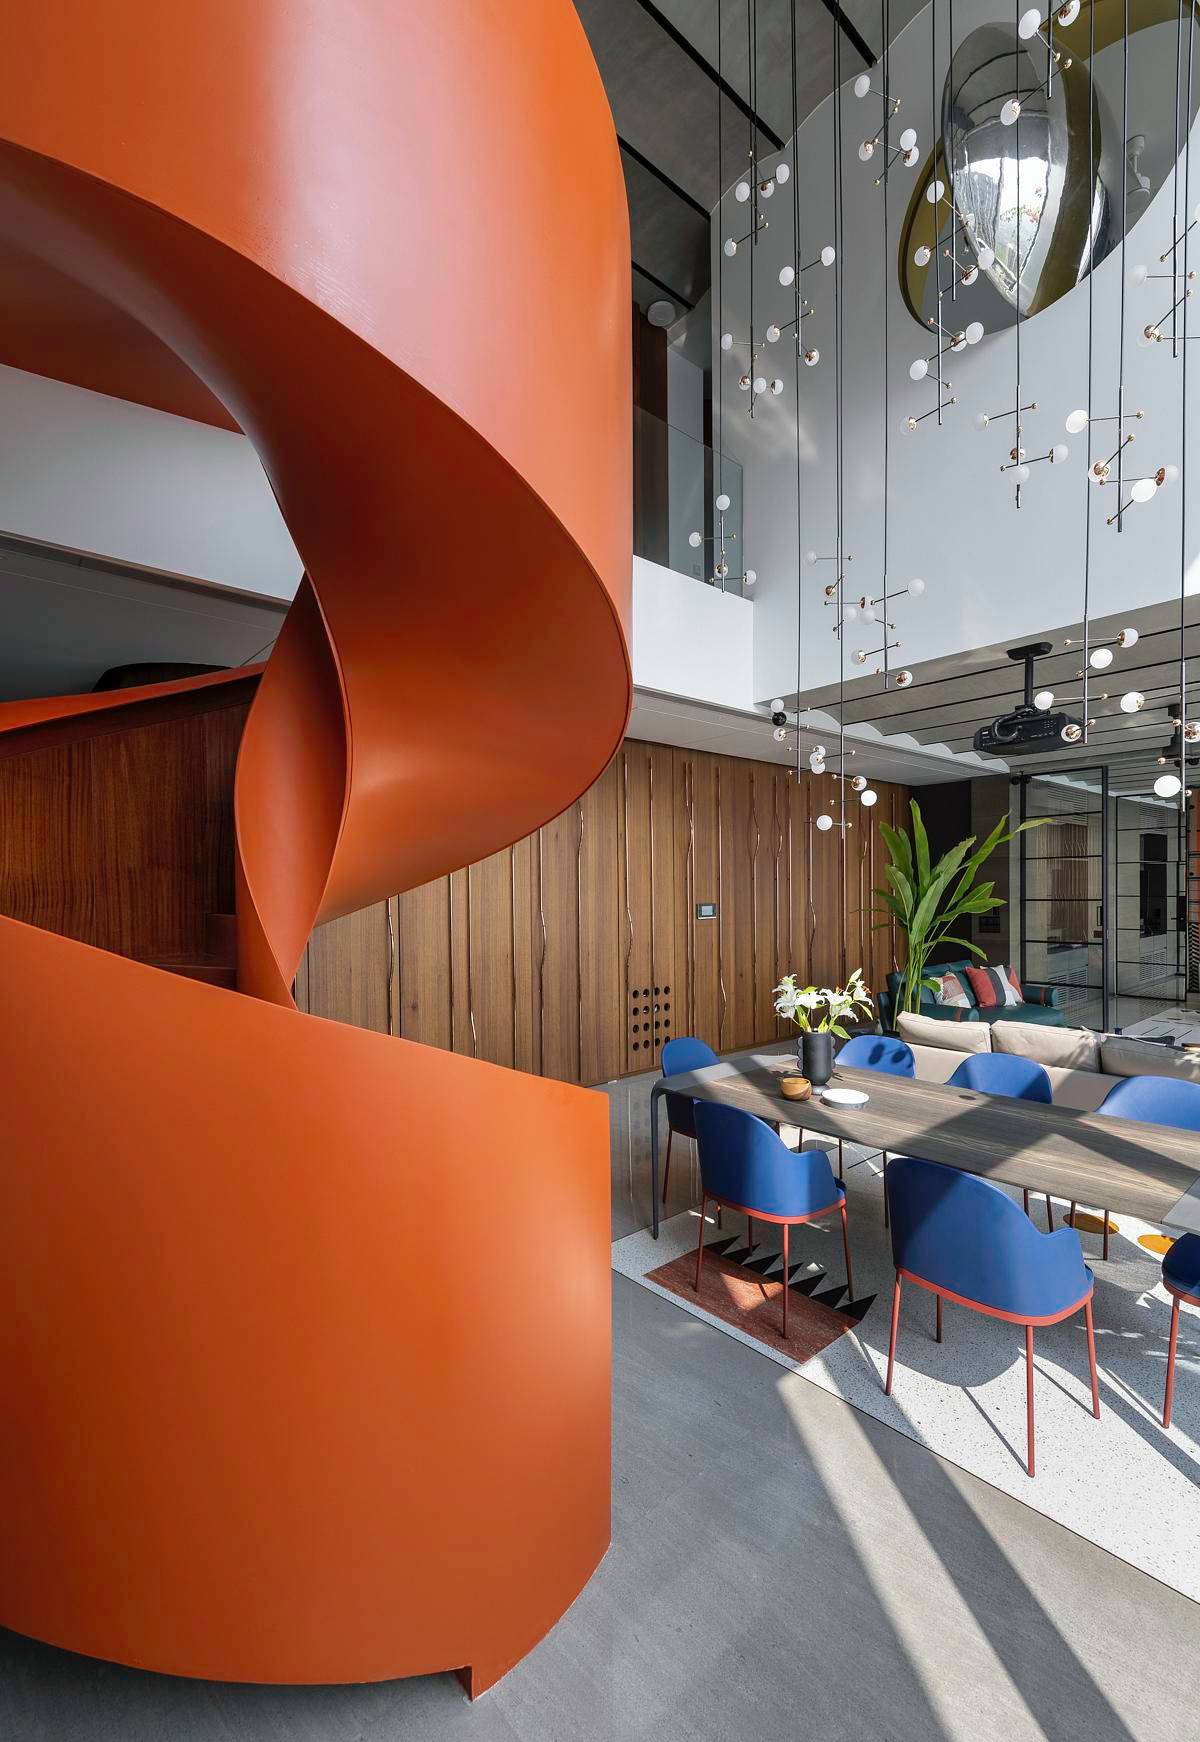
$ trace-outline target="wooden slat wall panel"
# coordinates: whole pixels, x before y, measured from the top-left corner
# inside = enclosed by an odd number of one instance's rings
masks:
[[[821,808],[839,817],[833,784],[762,763],[629,741],[583,799],[530,838],[474,867],[392,900],[392,1032],[524,1069],[572,1081],[595,1082],[656,1067],[667,1037],[691,1032],[721,1051],[782,1037],[790,1031],[774,1017],[771,991],[785,972],[828,985],[859,964],[876,990],[897,959],[891,928],[875,933],[863,908],[884,865],[877,821],[907,821],[907,791],[882,785],[873,813],[848,799],[845,861],[839,830],[814,827]],[[374,1027],[387,1024],[387,903],[315,936],[296,982],[300,1008]],[[346,952],[378,950],[382,971],[358,976]],[[696,906],[716,902],[718,919],[697,921]]]

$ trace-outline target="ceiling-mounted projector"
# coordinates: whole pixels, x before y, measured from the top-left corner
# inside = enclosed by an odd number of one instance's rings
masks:
[[[975,751],[1008,758],[1018,755],[1044,753],[1065,746],[1063,730],[1076,725],[1082,738],[1083,722],[1061,711],[1042,711],[1034,705],[1034,660],[1052,652],[1053,643],[1040,642],[1007,650],[1008,658],[1024,663],[1024,701],[1011,711],[1001,715],[975,732],[973,742]]]

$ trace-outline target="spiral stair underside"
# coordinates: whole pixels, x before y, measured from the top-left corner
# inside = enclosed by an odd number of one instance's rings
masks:
[[[260,681],[241,742],[236,793],[238,992],[197,983],[26,925],[0,919],[6,1124],[0,1359],[9,1417],[0,1442],[0,1624],[94,1655],[176,1673],[258,1681],[351,1681],[459,1667],[477,1692],[530,1649],[584,1585],[610,1534],[607,1103],[584,1091],[299,1015],[289,989],[312,925],[485,856],[558,813],[597,776],[620,740],[629,704],[630,416],[628,237],[617,147],[600,83],[569,0],[438,7],[132,0],[115,22],[80,0],[51,0],[12,19],[8,49],[24,73],[0,131],[0,235],[178,357],[253,441],[306,568],[300,591]],[[118,724],[179,690],[245,679],[241,672],[173,687],[0,706],[0,736]]]

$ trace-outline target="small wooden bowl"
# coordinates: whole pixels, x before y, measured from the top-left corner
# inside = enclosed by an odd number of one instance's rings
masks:
[[[812,1094],[812,1084],[807,1078],[800,1076],[786,1076],[780,1079],[780,1093],[786,1099],[800,1102],[808,1100]]]

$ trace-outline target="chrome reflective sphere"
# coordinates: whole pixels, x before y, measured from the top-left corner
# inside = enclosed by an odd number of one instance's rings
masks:
[[[1057,69],[1047,92],[1045,45],[1022,43],[1012,25],[989,24],[971,32],[956,52],[943,94],[943,148],[952,167],[951,182],[955,207],[967,220],[966,259],[978,255],[997,307],[979,316],[990,329],[1032,314],[1056,300],[1081,280],[1120,240],[1120,129],[1116,128],[1117,152],[1112,151],[1114,128],[1104,100],[1085,63],[1076,60],[1065,72]],[[1093,130],[1089,162],[1089,115]]]

